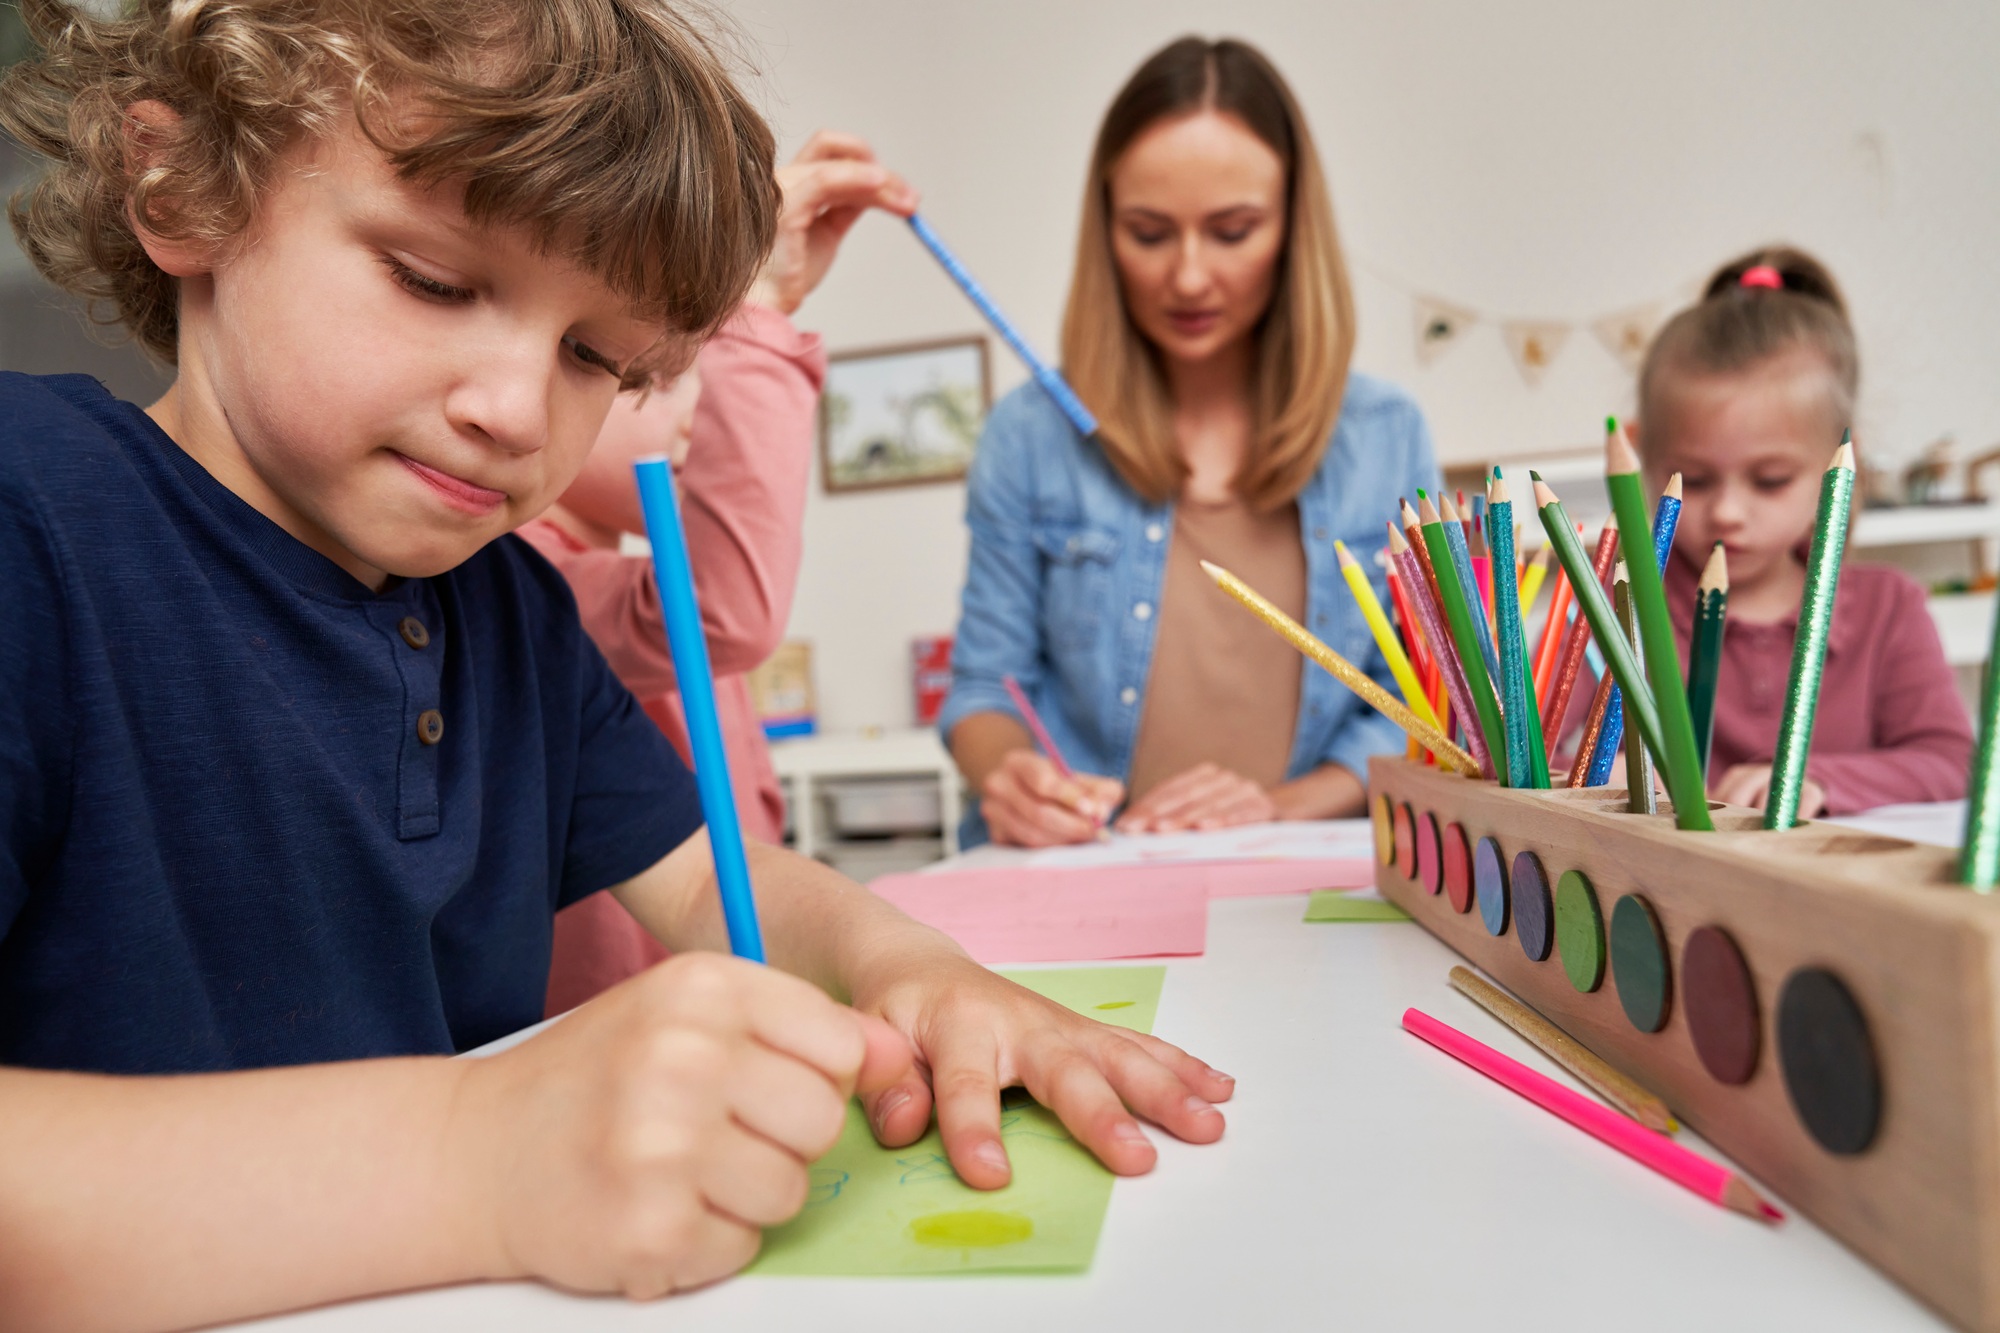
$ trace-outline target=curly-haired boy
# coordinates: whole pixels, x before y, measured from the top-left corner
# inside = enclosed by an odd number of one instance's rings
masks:
[[[0,377],[0,1066],[0,1326],[173,1328],[373,1291],[481,1277],[533,1275],[573,1288],[656,1294],[733,1272],[806,1197],[806,1164],[831,1144],[855,1092],[885,1143],[912,1142],[936,1109],[953,1163],[975,1186],[1004,1183],[997,1087],[1023,1083],[1116,1171],[1145,1171],[1155,1158],[1132,1112],[1194,1141],[1217,1138],[1229,1080],[1161,1042],[1093,1024],[1008,984],[830,870],[767,848],[752,863],[776,971],[717,957],[722,930],[689,776],[583,635],[562,579],[509,532],[565,489],[620,387],[680,365],[741,300],[773,233],[772,142],[712,39],[658,0],[147,0],[115,22],[28,0],[41,51],[0,86],[0,125],[52,163],[12,213],[18,236],[44,274],[91,299],[179,373],[167,395],[142,412],[82,377]],[[607,887],[679,955],[490,1061],[441,1059],[533,1022],[544,991],[553,910]]]

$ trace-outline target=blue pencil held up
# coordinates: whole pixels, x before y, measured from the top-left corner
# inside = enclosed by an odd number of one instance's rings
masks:
[[[1604,722],[1588,771],[1586,785],[1596,786],[1608,784],[1623,737],[1622,692],[1614,682],[1610,692]],[[1658,567],[1664,573],[1671,552],[1683,501],[1678,498],[1663,494],[1656,507],[1653,536]]]
[[[1080,433],[1086,437],[1095,435],[1099,424],[1059,372],[1042,360],[984,290],[921,215],[913,214],[907,219],[913,232],[1003,339],[1030,370],[1033,377]]]
[[[709,658],[670,465],[663,456],[637,460],[635,471],[669,642],[686,719],[700,801],[706,823],[732,954],[760,963],[766,961],[720,725]]]

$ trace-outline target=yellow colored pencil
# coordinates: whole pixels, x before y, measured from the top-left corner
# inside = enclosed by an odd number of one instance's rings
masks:
[[[1445,766],[1474,777],[1480,776],[1480,767],[1470,754],[1456,745],[1437,728],[1421,719],[1373,680],[1229,571],[1204,559],[1202,567],[1216,583],[1300,651],[1419,741]]]
[[[1552,549],[1544,543],[1527,564],[1519,579],[1519,605],[1524,624],[1548,573]]]
[[[1341,541],[1335,540],[1335,549],[1343,574],[1410,710],[1429,725],[1442,730],[1439,720],[1432,709],[1406,653],[1374,593],[1366,572]]]

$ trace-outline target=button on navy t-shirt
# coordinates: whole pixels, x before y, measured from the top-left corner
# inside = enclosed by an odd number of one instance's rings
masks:
[[[0,1064],[112,1072],[193,1071],[468,1049],[541,1017],[555,909],[650,867],[700,826],[692,777],[584,635],[563,578],[517,538],[502,538],[450,572],[373,591],[272,524],[212,478],[142,413],[86,377],[0,376]]]

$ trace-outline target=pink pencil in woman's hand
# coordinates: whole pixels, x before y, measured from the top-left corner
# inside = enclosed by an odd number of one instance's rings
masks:
[[[1402,1025],[1409,1031],[1542,1107],[1712,1202],[1763,1221],[1776,1222],[1785,1216],[1731,1170],[1704,1157],[1514,1060],[1413,1007],[1404,1012]]]
[[[1052,739],[1034,707],[1014,676],[1003,675],[1003,684],[1036,743],[1064,779],[1074,782],[1075,776]]]

